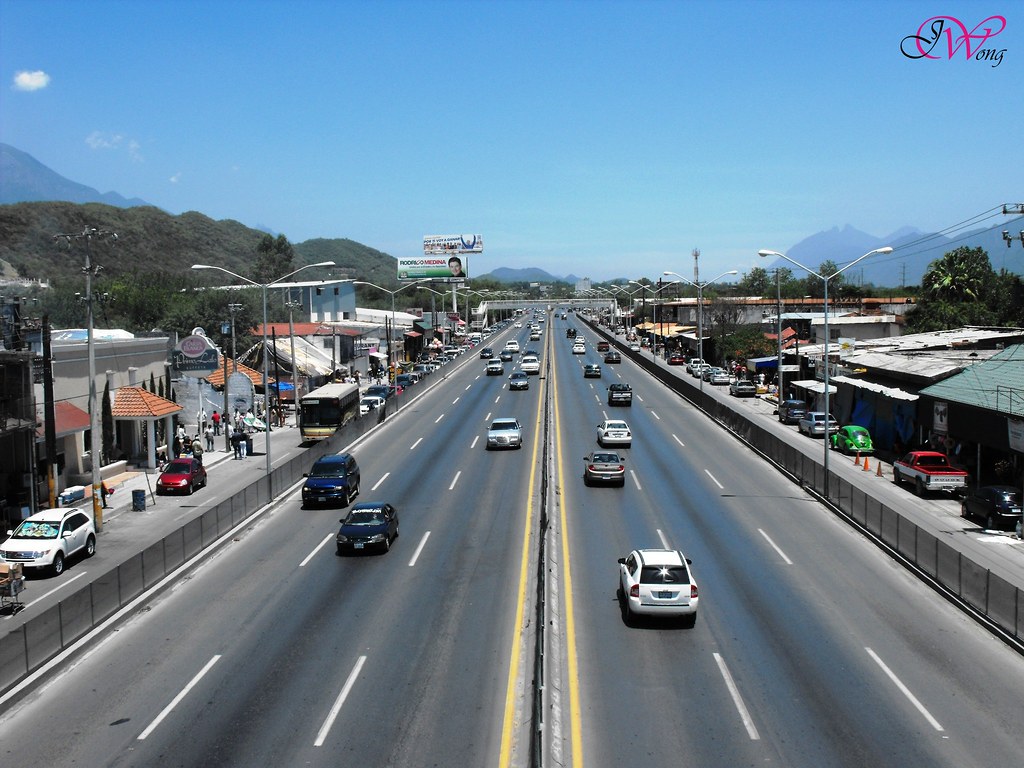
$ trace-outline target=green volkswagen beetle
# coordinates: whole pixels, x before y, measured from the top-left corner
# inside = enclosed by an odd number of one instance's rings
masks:
[[[847,425],[840,428],[838,432],[830,436],[832,447],[847,454],[854,454],[858,452],[865,454],[873,453],[873,444],[868,430],[863,427],[855,425]]]

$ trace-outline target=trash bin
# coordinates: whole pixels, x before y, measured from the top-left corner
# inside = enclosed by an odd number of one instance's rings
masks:
[[[246,446],[245,450],[247,456],[253,456],[253,439],[251,435],[247,435],[244,439]]]
[[[144,511],[146,506],[146,493],[144,489],[132,490],[132,511]]]

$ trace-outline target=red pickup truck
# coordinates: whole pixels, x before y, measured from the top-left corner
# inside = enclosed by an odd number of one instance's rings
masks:
[[[967,471],[952,466],[944,453],[931,451],[911,451],[895,462],[893,467],[894,481],[898,484],[905,482],[914,482],[915,491],[919,496],[926,490],[956,490],[966,486],[968,475]]]

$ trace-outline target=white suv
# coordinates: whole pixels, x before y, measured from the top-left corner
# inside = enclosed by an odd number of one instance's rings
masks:
[[[68,557],[81,551],[89,558],[96,552],[96,534],[92,519],[80,508],[58,508],[40,512],[27,518],[13,531],[8,531],[9,538],[0,545],[0,560],[9,563],[21,563],[28,568],[49,568],[56,576],[62,573]]]
[[[518,341],[514,340],[508,340],[505,344],[504,349],[512,353],[520,353],[520,347]]]
[[[637,615],[657,616],[675,616],[680,618],[686,628],[695,626],[698,603],[698,589],[688,568],[690,561],[677,550],[661,549],[642,549],[631,552],[626,558],[619,558],[620,598],[626,623],[630,626]]]

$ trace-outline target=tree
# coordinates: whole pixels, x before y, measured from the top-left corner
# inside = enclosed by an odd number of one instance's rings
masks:
[[[256,261],[254,267],[255,276],[254,281],[261,283],[270,283],[294,271],[294,250],[287,238],[283,235],[278,235],[276,238],[268,234],[261,239],[256,248]]]
[[[775,286],[775,277],[765,269],[760,267],[754,267],[747,273],[745,273],[737,285],[738,292],[742,295],[751,296],[762,296],[766,295],[770,292],[774,292]]]
[[[922,280],[922,288],[926,297],[939,300],[960,301],[978,301],[993,284],[995,275],[986,252],[981,248],[961,247],[947,253],[941,258],[931,263]]]

